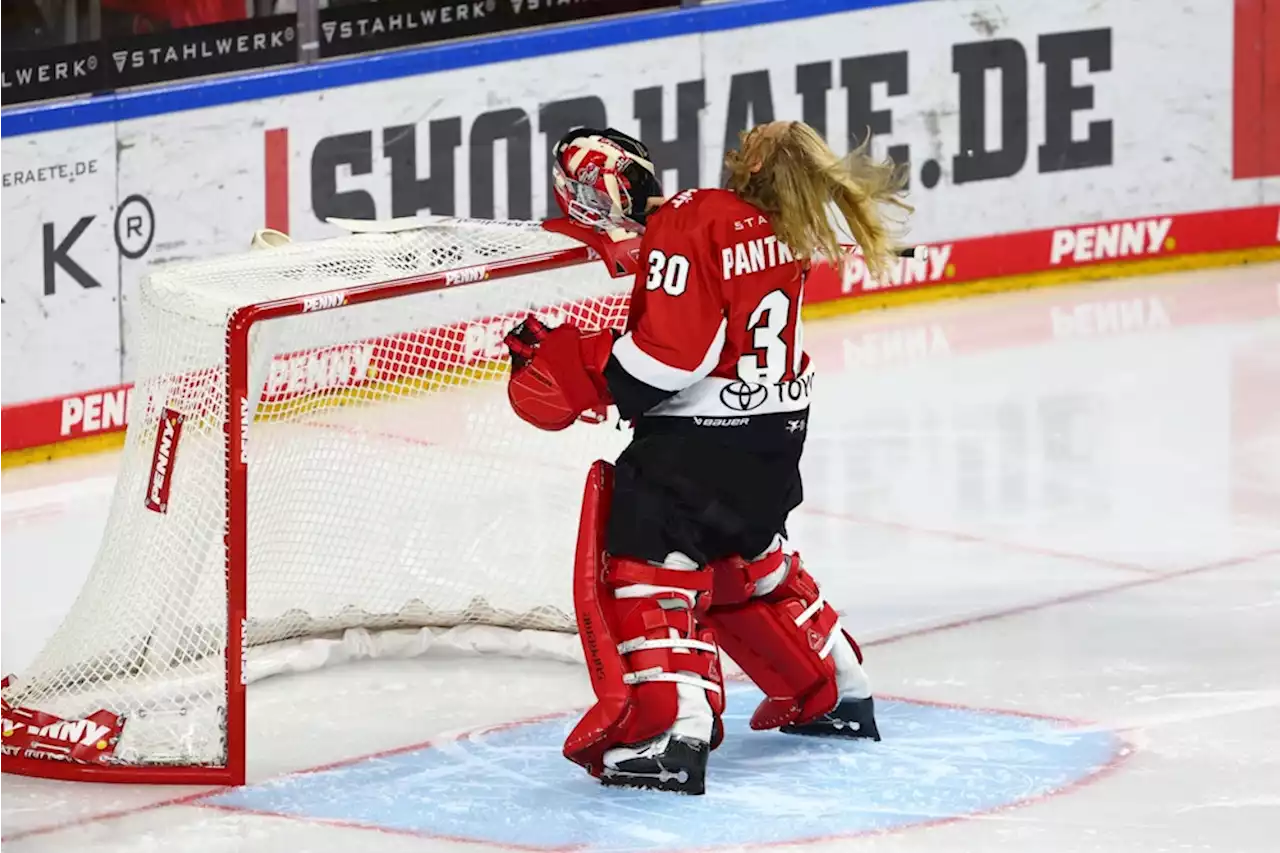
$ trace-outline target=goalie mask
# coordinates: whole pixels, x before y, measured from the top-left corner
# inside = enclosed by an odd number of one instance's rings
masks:
[[[567,133],[553,148],[553,171],[557,201],[562,211],[571,218],[594,229],[621,226],[641,231],[645,223],[647,199],[663,194],[647,149],[641,142],[616,130],[580,128]]]

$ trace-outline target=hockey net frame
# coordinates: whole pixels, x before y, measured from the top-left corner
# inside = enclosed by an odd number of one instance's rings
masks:
[[[542,222],[544,230],[572,238],[578,245],[512,258],[498,259],[385,281],[310,292],[239,306],[227,320],[225,340],[226,388],[221,403],[225,453],[226,502],[223,534],[227,593],[224,673],[227,703],[225,717],[225,765],[93,763],[5,753],[3,773],[60,780],[105,783],[237,786],[246,782],[247,746],[246,690],[249,682],[246,634],[249,617],[249,460],[247,428],[254,420],[254,395],[251,380],[251,331],[261,323],[281,318],[344,309],[370,302],[463,287],[486,286],[498,280],[603,262],[614,279],[633,275],[638,264],[638,237],[625,233],[600,234],[560,219]],[[353,230],[388,233],[416,230],[415,222],[363,224],[341,221]]]

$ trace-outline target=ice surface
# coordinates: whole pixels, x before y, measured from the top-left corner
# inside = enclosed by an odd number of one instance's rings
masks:
[[[249,689],[251,787],[234,792],[82,785],[3,777],[3,836],[5,851],[428,851],[525,849],[674,850],[755,843],[822,851],[1265,851],[1280,837],[1280,484],[1280,267],[1272,265],[1007,295],[810,323],[805,339],[821,370],[805,459],[807,503],[792,519],[792,539],[863,644],[883,705],[884,744],[817,744],[741,730],[753,703],[745,684],[731,692],[730,743],[713,757],[709,795],[701,800],[602,791],[556,755],[563,729],[590,697],[581,669],[563,663],[455,655],[363,663],[265,681]],[[105,516],[113,461],[102,457],[6,472],[3,477],[3,671],[21,671],[78,590]],[[511,776],[536,769],[538,782],[522,790]],[[338,762],[339,769],[299,775],[298,771]]]

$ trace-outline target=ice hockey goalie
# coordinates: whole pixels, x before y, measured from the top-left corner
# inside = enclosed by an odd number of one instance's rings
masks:
[[[597,701],[569,735],[564,754],[606,784],[702,794],[709,754],[722,738],[723,685],[720,651],[728,653],[765,695],[750,726],[802,735],[880,739],[861,651],[785,536],[788,514],[803,500],[799,465],[808,425],[815,370],[803,348],[802,301],[810,261],[841,252],[826,212],[834,204],[874,270],[890,255],[882,206],[902,205],[898,170],[869,160],[862,149],[842,160],[803,122],[775,122],[752,129],[727,159],[728,189],[686,190],[664,200],[645,145],[615,130],[578,129],[554,148],[557,199],[565,213],[583,228],[625,228],[643,235],[626,332],[545,326],[531,317],[506,337],[513,358],[508,397],[515,412],[539,429],[557,430],[611,405],[634,427],[634,438],[614,464],[598,461],[587,475],[573,583],[577,623]]]

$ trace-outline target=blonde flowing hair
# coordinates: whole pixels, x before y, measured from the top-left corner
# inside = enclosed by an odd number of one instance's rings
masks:
[[[836,156],[815,129],[800,121],[778,121],[758,126],[742,135],[739,150],[726,153],[727,187],[768,215],[775,233],[799,258],[810,259],[819,254],[832,259],[841,257],[840,241],[828,215],[829,205],[836,205],[852,236],[864,254],[870,273],[880,277],[896,254],[882,206],[889,206],[909,214],[913,208],[901,199],[906,181],[906,171],[891,161],[877,162],[868,155],[869,139],[842,159]]]

